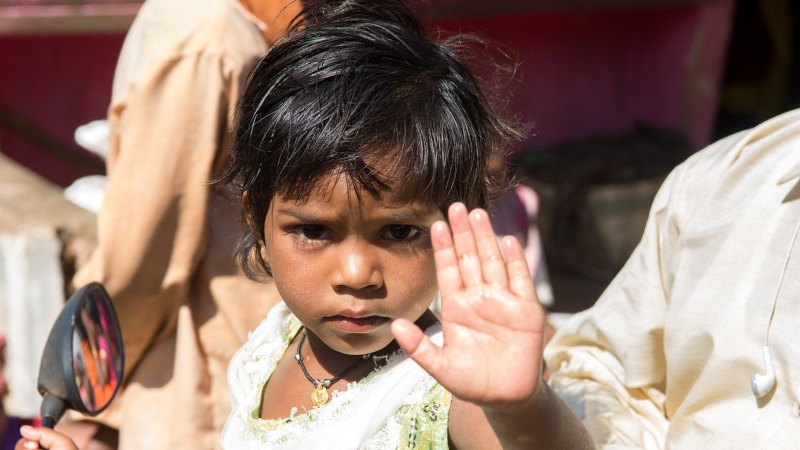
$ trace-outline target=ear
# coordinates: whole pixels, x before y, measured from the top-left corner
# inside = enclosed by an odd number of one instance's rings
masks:
[[[259,230],[255,223],[254,224],[249,204],[249,192],[245,190],[242,195],[242,207],[246,223],[251,233],[255,236],[259,243],[258,247],[260,256],[268,266],[269,260],[265,243],[261,238]]]
[[[259,235],[258,230],[253,222],[251,212],[249,205],[249,192],[245,190],[242,195],[241,202],[242,200],[242,208],[246,224],[252,234],[253,233],[257,238]]]

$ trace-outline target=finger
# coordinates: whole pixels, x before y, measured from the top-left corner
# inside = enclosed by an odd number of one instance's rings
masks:
[[[31,441],[24,439],[20,439],[15,443],[14,450],[31,450],[38,449],[39,446],[37,441]]]
[[[46,449],[53,450],[79,450],[76,444],[71,439],[66,436],[61,434],[58,432],[48,428],[41,428],[41,438],[39,441],[40,445]]]
[[[25,425],[20,428],[20,435],[28,442],[23,443],[23,448],[38,448],[39,445],[45,449],[54,450],[79,450],[73,441],[64,435],[54,430],[44,427],[37,428]]]
[[[506,264],[500,249],[495,232],[492,227],[490,216],[485,210],[479,209],[475,209],[469,213],[469,221],[474,235],[481,267],[483,281],[490,284],[504,288],[508,287],[508,275],[506,271]]]
[[[456,254],[450,230],[447,224],[443,221],[436,221],[431,228],[431,238],[434,251],[434,258],[437,280],[440,296],[444,298],[449,298],[457,291],[463,288],[463,284]]]
[[[37,428],[32,427],[28,425],[23,425],[20,429],[20,434],[22,438],[16,443],[15,449],[29,449],[31,450],[39,448],[39,440],[41,435]]]
[[[506,258],[506,269],[508,273],[509,284],[509,288],[513,293],[522,298],[530,301],[539,302],[526,260],[520,244],[514,236],[507,236],[502,239],[503,252]]]
[[[404,319],[395,319],[391,325],[391,329],[396,341],[402,350],[417,363],[427,372],[435,377],[436,369],[440,360],[439,355],[441,349],[431,342],[429,338],[413,323]]]
[[[482,279],[480,261],[477,255],[477,250],[474,236],[469,221],[468,212],[466,206],[462,203],[455,203],[448,209],[448,216],[453,238],[455,250],[458,260],[462,280],[465,286],[472,286],[482,284]]]

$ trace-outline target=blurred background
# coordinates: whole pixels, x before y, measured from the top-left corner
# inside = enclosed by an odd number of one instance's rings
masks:
[[[514,94],[508,108],[533,125],[533,132],[508,162],[522,182],[538,195],[535,227],[539,229],[552,292],[551,312],[569,314],[592,305],[639,241],[651,201],[664,177],[676,164],[718,138],[740,131],[798,105],[798,19],[800,4],[786,0],[428,0],[414,0],[432,30],[473,32],[492,40],[519,65],[516,80],[506,87]],[[24,326],[32,342],[10,349],[6,359],[38,357],[36,332],[46,336],[59,303],[63,302],[64,287],[75,268],[87,255],[94,241],[94,213],[65,199],[64,189],[83,177],[105,174],[102,150],[75,135],[79,127],[106,117],[115,65],[125,34],[142,2],[135,0],[0,0],[0,332],[17,333]],[[41,329],[30,329],[30,322],[40,323]]]
[[[554,310],[574,311],[590,305],[637,244],[651,199],[665,174],[676,164],[710,142],[794,107],[798,101],[798,4],[784,0],[414,0],[433,29],[473,32],[495,41],[519,66],[510,108],[533,126],[533,133],[511,161],[522,181],[535,189],[540,198],[539,224],[555,297]],[[0,0],[0,157],[61,190],[80,177],[104,173],[103,157],[76,143],[77,127],[105,117],[116,59],[128,27],[141,4],[140,0]],[[40,203],[41,192],[13,191],[0,203],[0,223],[12,221],[10,211],[22,209],[37,221],[55,220],[63,235],[92,238],[92,216],[62,205]],[[5,175],[0,183],[9,184],[11,175]]]
[[[590,306],[626,259],[640,237],[650,201],[667,172],[686,157],[716,139],[751,126],[771,116],[798,106],[798,3],[785,0],[414,0],[432,29],[473,32],[492,40],[519,65],[515,81],[506,87],[514,94],[508,107],[533,126],[533,133],[509,162],[523,183],[534,188],[540,199],[538,221],[553,291],[553,311],[573,312]],[[0,0],[0,171],[0,232],[35,223],[56,230],[62,249],[62,268],[66,277],[93,238],[93,214],[61,200],[61,190],[80,177],[104,173],[103,157],[76,142],[76,128],[106,116],[115,62],[126,31],[142,2],[135,0]]]

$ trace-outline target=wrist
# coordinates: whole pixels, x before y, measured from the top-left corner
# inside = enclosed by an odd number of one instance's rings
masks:
[[[499,439],[503,449],[520,449],[541,448],[590,449],[594,448],[588,431],[569,408],[547,384],[545,380],[541,378],[534,393],[524,401],[512,404],[488,405],[483,407],[484,413]]]

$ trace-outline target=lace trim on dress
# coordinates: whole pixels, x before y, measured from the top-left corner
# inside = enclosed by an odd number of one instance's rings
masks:
[[[326,448],[356,449],[438,448],[437,442],[447,444],[447,417],[451,395],[400,350],[385,358],[386,363],[358,381],[347,384],[346,390],[332,390],[330,403],[299,414],[295,410],[285,419],[261,419],[259,415],[261,396],[266,382],[301,327],[300,323],[282,303],[273,309],[266,320],[252,333],[233,364],[239,364],[238,381],[245,384],[241,390],[243,404],[233,412],[229,422],[243,421],[244,427],[230,426],[240,435],[234,440],[227,436],[222,437],[226,448],[247,449],[274,448],[310,448],[324,439]]]

